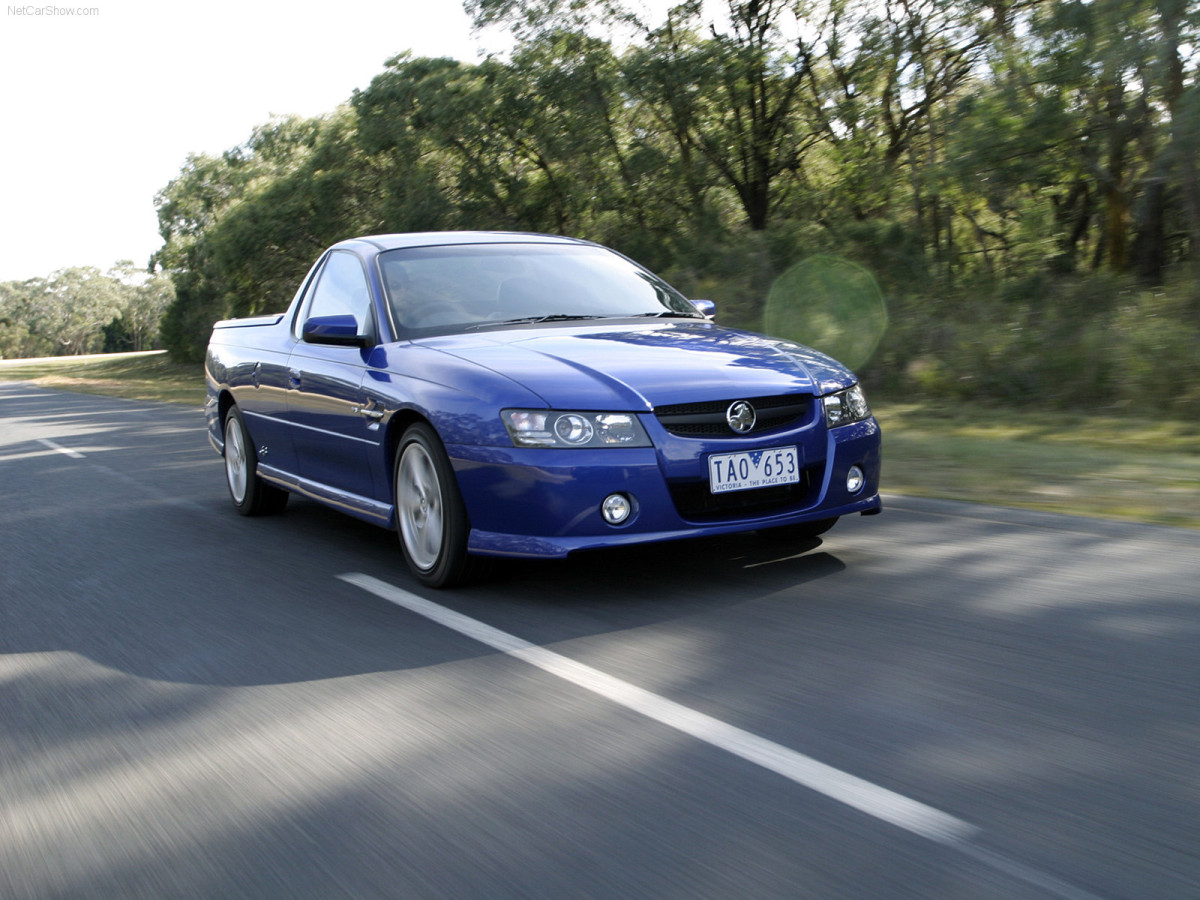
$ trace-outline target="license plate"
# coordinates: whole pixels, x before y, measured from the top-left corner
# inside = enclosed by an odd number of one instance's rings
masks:
[[[713,455],[709,457],[710,490],[713,494],[752,489],[800,482],[800,472],[797,447],[790,446],[761,450]]]

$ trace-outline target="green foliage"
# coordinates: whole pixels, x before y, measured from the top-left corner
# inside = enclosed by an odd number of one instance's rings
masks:
[[[1196,421],[1200,405],[1200,325],[1189,313],[1189,295],[1178,287],[1156,290],[1142,289],[1125,299],[1112,315],[1110,330],[1106,332],[1112,352],[1113,385],[1116,402],[1123,407],[1145,413],[1173,416]]]
[[[377,185],[388,169],[360,148],[356,116],[347,106],[326,117],[311,120],[283,119],[257,130],[248,142],[216,158],[192,157],[181,173],[159,196],[160,225],[166,242],[155,258],[175,283],[175,298],[163,317],[162,338],[165,345],[180,361],[201,361],[213,322],[224,318],[285,310],[304,273],[324,248],[342,238],[379,230],[380,218]]]
[[[961,288],[937,306],[920,297],[902,298],[891,308],[891,326],[864,378],[888,395],[954,400],[984,400],[1019,406],[1098,411],[1127,410],[1138,414],[1195,418],[1200,405],[1200,323],[1189,311],[1189,284],[1151,290],[1139,287],[1135,280],[1099,273],[1086,277],[1036,275],[1018,281],[983,283]]]
[[[887,328],[887,311],[878,285],[873,275],[865,268],[839,257],[820,254],[808,258],[787,269],[773,284],[769,292],[764,318],[764,329],[767,333],[809,345],[855,368],[868,363]]]
[[[510,28],[517,39],[511,56],[474,63],[399,55],[346,105],[323,118],[273,120],[224,155],[191,157],[157,199],[164,246],[156,258],[176,287],[162,323],[162,339],[178,359],[200,359],[215,319],[282,309],[318,252],[338,239],[364,233],[456,229],[515,229],[572,234],[606,243],[661,272],[689,295],[717,300],[720,321],[742,327],[809,331],[832,296],[856,295],[857,273],[869,272],[883,297],[888,326],[863,369],[866,380],[896,394],[1105,408],[1153,401],[1159,411],[1194,411],[1195,342],[1200,315],[1200,78],[1200,12],[1179,0],[1034,0],[1017,4],[954,0],[882,5],[864,0],[729,2],[725,15],[711,19],[697,0],[682,1],[659,23],[616,0],[469,0],[478,26]],[[845,262],[844,278],[791,278],[785,273],[824,254]],[[842,304],[853,311],[834,331],[877,335],[883,314]],[[27,323],[0,314],[0,348],[36,340]],[[1149,383],[1157,361],[1168,361],[1179,380],[1165,391]],[[772,285],[789,299],[765,318]],[[617,25],[634,39],[619,50],[609,36]]]
[[[116,349],[152,349],[157,342],[159,318],[174,292],[166,277],[150,275],[127,262],[120,262],[105,274],[92,267],[75,267],[59,270],[47,277],[0,284],[0,358],[30,358],[44,356],[77,355]]]

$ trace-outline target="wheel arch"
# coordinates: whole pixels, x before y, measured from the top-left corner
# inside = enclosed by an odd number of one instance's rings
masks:
[[[389,418],[384,444],[384,471],[394,473],[396,463],[396,458],[401,440],[406,430],[412,425],[418,423],[425,423],[437,434],[437,429],[429,419],[418,411],[411,408],[405,408],[398,411]],[[393,505],[396,501],[394,478],[390,478],[389,496]]]
[[[221,390],[218,396],[218,416],[220,422],[224,422],[230,408],[235,405],[235,401],[230,391],[226,388]]]
[[[217,395],[217,411],[215,423],[214,444],[220,453],[224,453],[225,431],[225,423],[230,409],[237,404],[228,388],[222,388]]]

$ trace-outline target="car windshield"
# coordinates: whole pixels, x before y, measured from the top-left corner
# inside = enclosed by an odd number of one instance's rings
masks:
[[[703,317],[693,305],[665,282],[616,253],[595,245],[528,243],[503,243],[406,248],[383,252],[379,257],[380,271],[395,322],[404,335],[446,333],[536,322],[583,320],[618,317]]]

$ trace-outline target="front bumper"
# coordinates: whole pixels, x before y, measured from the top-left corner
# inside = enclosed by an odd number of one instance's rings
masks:
[[[656,447],[640,449],[567,450],[499,448],[452,445],[448,448],[472,525],[468,550],[483,555],[540,558],[563,557],[574,551],[769,528],[879,510],[880,431],[872,418],[829,431],[822,427],[734,442],[673,439],[664,433],[652,434]],[[803,481],[792,488],[737,492],[714,499],[708,490],[707,459],[711,454],[793,445],[799,447]],[[601,502],[613,492],[624,493],[633,500],[634,513],[621,526],[608,525],[601,516]],[[856,464],[866,474],[862,488],[851,495],[846,489],[847,472]]]

